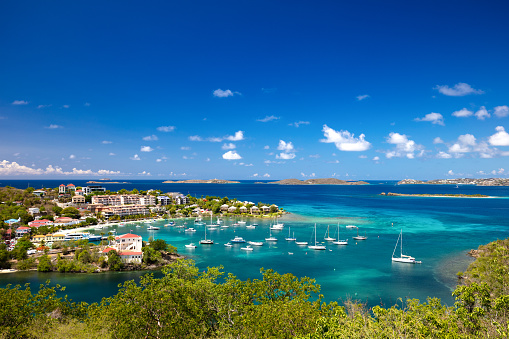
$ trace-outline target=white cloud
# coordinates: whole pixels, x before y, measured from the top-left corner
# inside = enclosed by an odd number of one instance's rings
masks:
[[[132,157],[129,158],[132,160],[138,160],[136,161],[140,160],[141,160],[141,159],[138,154],[136,154]]]
[[[222,149],[225,150],[229,150],[234,149],[236,148],[235,144],[231,143],[226,143],[222,145]]]
[[[367,155],[360,155],[359,158],[362,159],[367,159],[368,158]]]
[[[77,157],[73,154],[72,153],[69,157],[69,159],[74,159]]]
[[[270,177],[270,174],[266,173],[262,176],[268,178]]]
[[[474,113],[466,108],[462,108],[461,110],[453,112],[452,115],[456,117],[469,117],[473,115]]]
[[[258,119],[255,121],[262,122],[267,122],[280,119],[280,117],[277,117],[273,115],[269,116],[267,116],[263,118],[259,119]]]
[[[437,158],[448,159],[453,157],[449,154],[445,152],[441,151],[437,154]]]
[[[463,153],[472,152],[474,149],[471,147],[476,146],[476,139],[473,135],[469,134],[464,134],[466,135],[461,135],[458,137],[458,141],[451,146],[449,148],[448,152],[451,153],[455,154],[455,157],[459,157],[463,156],[459,153]]]
[[[292,143],[293,142],[288,142],[288,143],[282,140],[280,140],[277,149],[283,151],[288,152],[292,152],[294,151],[294,147]]]
[[[297,128],[301,125],[308,125],[311,123],[308,121],[297,121],[299,122],[290,123],[289,126],[293,126]]]
[[[377,156],[376,156],[371,160],[375,161],[379,161],[381,159]]]
[[[251,176],[253,177],[257,177],[260,175],[257,173],[255,173]]]
[[[506,105],[502,106],[498,106],[494,108],[494,113],[497,117],[501,118],[504,117],[509,116],[509,107]]]
[[[12,103],[12,105],[27,105],[28,103],[28,101],[22,100],[14,100]]]
[[[40,109],[48,107],[49,107],[53,106],[50,104],[46,104],[48,105],[40,104],[42,105],[38,105],[37,108]]]
[[[192,148],[187,146],[183,146],[179,148],[182,150],[189,150]]]
[[[295,158],[297,156],[293,153],[281,153],[277,155],[276,154],[276,159],[290,160]]]
[[[104,140],[103,142],[102,140],[102,144],[110,144],[113,142],[111,141]]]
[[[477,90],[471,87],[469,84],[465,83],[459,83],[450,88],[449,86],[445,85],[438,85],[433,88],[437,90],[441,93],[448,96],[465,96],[471,94],[482,94],[485,92],[481,90]]]
[[[116,154],[112,152],[111,153],[110,151],[109,156],[115,156]]]
[[[485,118],[489,118],[490,116],[490,115],[487,110],[483,105],[475,114],[478,120],[485,120]]]
[[[232,91],[228,89],[226,90],[218,89],[213,91],[213,95],[216,97],[223,98],[233,96],[235,95],[233,94],[240,95],[242,94],[238,92],[232,92]]]
[[[449,170],[447,174],[451,176],[454,175],[455,175],[453,171],[451,170]]]
[[[51,129],[56,129],[63,128],[63,126],[55,124],[51,124],[48,126],[44,128]]]
[[[152,135],[148,136],[141,138],[145,141],[157,141],[158,139],[159,138],[155,135]]]
[[[175,126],[159,126],[161,127],[157,127],[157,130],[161,132],[171,132],[175,130]]]
[[[226,140],[235,141],[240,141],[244,139],[243,131],[239,130],[240,131],[235,132],[234,136],[229,136],[225,137]]]
[[[190,136],[189,139],[191,141],[201,141],[203,140],[200,136],[196,135],[192,136]]]
[[[329,143],[334,143],[337,148],[342,151],[364,151],[370,148],[371,144],[365,140],[365,134],[360,134],[359,138],[355,138],[354,135],[347,131],[342,130],[338,132],[324,124],[322,130],[326,139],[320,139],[320,142]]]
[[[433,144],[443,144],[444,142],[440,137],[436,137],[435,139],[434,137]]]
[[[226,160],[238,160],[243,158],[235,151],[228,151],[222,155],[222,158]]]
[[[270,146],[266,145],[264,147],[265,151],[266,150],[270,149]]]
[[[151,173],[146,171],[142,171],[144,172],[138,173],[138,175],[143,176],[151,176]]]
[[[152,152],[154,149],[149,146],[141,146],[141,147],[140,151],[143,152]]]
[[[61,107],[66,109],[70,107],[70,105],[64,105]]]
[[[509,146],[509,134],[504,130],[506,129],[502,126],[497,126],[496,129],[497,133],[489,137],[489,143],[494,146]]]
[[[364,95],[360,95],[356,97],[358,101],[361,101],[370,97],[370,96],[366,94]]]
[[[339,160],[335,159],[337,160],[329,161],[326,163],[331,163],[336,164],[340,163]]]
[[[117,174],[117,175],[122,173],[120,171],[100,170],[96,172],[90,170],[84,170],[73,168],[72,171],[64,171],[61,167],[49,165],[44,169],[38,168],[32,168],[27,166],[21,165],[15,162],[11,162],[4,160],[0,162],[0,175],[10,176],[27,175],[94,175]]]
[[[439,113],[435,113],[434,112],[427,114],[422,118],[416,118],[413,120],[418,121],[422,121],[431,122],[432,124],[436,124],[444,126],[443,116]]]
[[[473,135],[469,134],[464,134],[466,135],[461,135],[458,137],[458,141],[459,141],[463,144],[467,145],[472,146],[476,145],[476,139]]]
[[[408,139],[407,135],[391,132],[386,139],[388,143],[396,145],[396,149],[386,152],[386,157],[390,159],[394,157],[406,157],[410,159],[415,159],[415,151],[421,151],[417,155],[422,157],[424,148],[423,146],[415,143],[415,141]]]

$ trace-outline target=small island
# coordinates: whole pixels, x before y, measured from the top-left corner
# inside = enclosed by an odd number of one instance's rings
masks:
[[[369,185],[369,183],[362,181],[346,181],[334,178],[318,178],[316,179],[308,179],[303,181],[298,179],[286,179],[278,181],[272,182],[268,182],[267,184],[290,185]]]
[[[412,197],[449,197],[470,198],[490,198],[490,196],[479,194],[470,194],[472,195],[464,194],[409,194],[395,193],[389,192],[387,193],[383,192],[379,195],[386,196],[391,196]]]
[[[201,184],[236,184],[241,182],[237,181],[236,181],[217,179],[202,180],[198,179],[189,179],[191,180],[187,180],[171,181],[172,180],[163,181],[162,183],[178,184],[182,183]]]
[[[418,184],[441,185],[464,185],[487,186],[509,186],[509,179],[505,178],[486,178],[482,179],[464,178],[458,178],[456,179],[438,179],[426,181],[417,180],[413,179],[406,179],[402,180],[397,183],[399,185]]]

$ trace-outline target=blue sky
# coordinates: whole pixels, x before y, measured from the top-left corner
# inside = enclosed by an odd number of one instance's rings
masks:
[[[236,179],[269,179],[331,177],[348,180],[467,177],[507,177],[509,170],[509,24],[507,20],[509,5],[504,1],[432,1],[420,2],[398,1],[319,1],[179,1],[71,1],[1,1],[0,12],[0,178],[134,178],[171,179],[213,178]]]

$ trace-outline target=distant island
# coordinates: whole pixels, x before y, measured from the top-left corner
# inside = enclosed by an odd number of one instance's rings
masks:
[[[286,179],[278,181],[272,182],[268,182],[267,184],[291,185],[369,185],[369,183],[362,181],[346,181],[334,178],[323,178],[321,179],[308,179],[303,181],[298,179]]]
[[[101,181],[89,181],[85,183],[90,184],[129,184],[129,182],[125,182],[111,181],[102,181],[104,179],[100,179]]]
[[[468,194],[409,194],[395,193],[389,192],[387,193],[383,192],[379,195],[386,196],[392,196],[413,197],[450,197],[471,198],[488,198],[491,196],[479,194],[466,195]]]
[[[207,184],[235,184],[240,183],[239,181],[235,181],[216,179],[203,180],[195,179],[190,179],[192,180],[186,180],[174,181],[168,180],[161,183],[168,183],[172,184],[179,183],[188,183]]]
[[[488,186],[509,186],[509,179],[505,178],[487,178],[483,179],[463,178],[459,178],[455,179],[438,179],[426,181],[422,181],[413,179],[406,179],[402,180],[397,183],[398,185],[409,184],[417,184],[452,185],[465,185]]]

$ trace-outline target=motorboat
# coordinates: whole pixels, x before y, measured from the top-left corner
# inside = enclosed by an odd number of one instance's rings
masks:
[[[248,241],[248,244],[254,246],[263,246],[264,243],[262,242]]]
[[[225,243],[224,246],[227,247],[232,247],[233,245],[229,242],[227,243]]]
[[[295,244],[300,246],[304,245],[308,245],[308,242],[300,242],[296,241]]]
[[[185,247],[188,248],[192,248],[193,249],[197,247],[197,246],[192,243],[188,244],[186,244]]]
[[[247,245],[246,247],[241,247],[241,250],[248,251],[253,251],[253,248],[251,246]]]
[[[160,230],[160,227],[153,226],[149,226],[148,228],[147,226],[147,230]]]
[[[187,232],[196,232],[196,229],[192,228],[188,228],[184,231]]]
[[[346,225],[346,228],[348,229],[359,228],[357,226],[353,225]]]
[[[229,242],[234,243],[243,243],[247,242],[241,237],[237,236],[234,236],[236,237]]]

